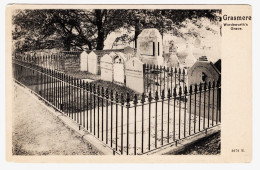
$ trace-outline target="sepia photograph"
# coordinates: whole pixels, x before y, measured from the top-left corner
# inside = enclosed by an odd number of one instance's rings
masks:
[[[18,9],[13,12],[12,18],[13,76],[15,82],[12,141],[13,155],[62,155],[109,154],[109,148],[112,154],[127,155],[156,154],[220,154],[221,92],[221,10],[175,9],[162,10],[152,9],[36,9]],[[88,135],[92,135],[96,141],[84,141],[71,133],[69,129],[50,113],[46,108],[52,108],[78,125],[76,132],[83,131]],[[92,142],[101,144],[107,149],[93,146]],[[45,104],[39,104],[32,95]],[[31,91],[30,95],[24,91]]]
[[[251,8],[245,5],[241,7],[247,15],[237,16],[238,6],[230,6],[230,9],[235,9],[234,15],[230,15],[229,7],[200,5],[164,6],[140,5],[136,7],[131,6],[101,5],[66,6],[58,5],[10,5],[7,11],[9,38],[8,37],[10,71],[8,75],[9,103],[10,108],[7,120],[7,154],[10,160],[21,162],[23,158],[49,158],[55,156],[54,162],[63,156],[68,159],[72,156],[92,159],[98,162],[110,162],[114,157],[128,161],[141,159],[158,162],[166,156],[168,160],[175,157],[193,160],[201,158],[210,162],[211,158],[222,160],[229,154],[244,154],[240,160],[248,161],[251,157],[251,144],[246,141],[241,142],[241,146],[235,145],[231,146],[223,143],[236,129],[231,132],[231,127],[239,123],[239,127],[250,125],[250,110],[248,119],[244,119],[241,113],[238,121],[243,121],[242,126],[240,122],[228,123],[233,120],[227,117],[238,113],[229,109],[234,105],[228,100],[237,98],[231,93],[239,88],[230,84],[233,79],[237,79],[238,75],[230,70],[237,65],[231,62],[233,56],[227,57],[228,46],[236,45],[228,41],[240,42],[228,37],[227,33],[242,32],[251,28]],[[248,61],[251,60],[250,50],[245,46],[239,49],[247,52]],[[250,69],[250,65],[244,61],[245,70]],[[243,111],[241,105],[235,109]],[[242,60],[237,59],[240,65]],[[234,75],[228,80],[230,74]],[[244,135],[243,131],[238,136]]]

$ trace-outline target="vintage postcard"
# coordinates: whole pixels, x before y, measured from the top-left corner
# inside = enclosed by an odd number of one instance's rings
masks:
[[[201,163],[240,162],[247,163],[252,160],[252,73],[251,69],[252,53],[252,10],[250,5],[32,5],[13,4],[6,6],[6,158],[8,162],[116,163],[176,163],[197,162]]]

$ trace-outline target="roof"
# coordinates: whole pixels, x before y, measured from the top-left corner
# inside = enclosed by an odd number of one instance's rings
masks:
[[[219,71],[220,73],[221,71],[221,59],[218,60],[218,61],[214,63],[214,65]]]

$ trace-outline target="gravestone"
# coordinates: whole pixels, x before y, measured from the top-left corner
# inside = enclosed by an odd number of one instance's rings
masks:
[[[204,90],[201,95],[200,97],[199,92],[197,95],[193,94],[191,95],[191,109],[189,104],[188,109],[189,111],[190,109],[192,114],[196,114],[197,116],[200,114],[199,111],[201,110],[201,116],[202,115],[204,115],[204,109],[201,109],[205,107],[205,114],[205,118],[209,118],[210,120],[214,119],[215,122],[216,118],[216,115],[220,108],[217,103],[219,98],[220,98],[220,94],[218,93],[217,92],[217,88],[213,89],[215,90],[211,89],[210,94],[207,89],[204,95]],[[189,88],[191,84],[194,92],[194,85],[197,84],[202,83],[203,90],[204,88],[204,84],[207,83],[206,86],[208,90],[208,85],[210,81],[211,83],[211,87],[214,80],[216,85],[217,82],[220,78],[220,74],[219,70],[215,67],[213,63],[208,61],[197,61],[188,71],[188,86]],[[188,103],[190,99],[190,98],[188,98]],[[195,100],[196,102],[196,107],[195,104]],[[199,85],[198,87],[197,89],[199,89]]]
[[[186,45],[187,55],[185,61],[185,66],[189,68],[193,66],[196,61],[197,61],[193,54],[193,44],[188,44]]]
[[[111,56],[107,54],[105,54],[101,59],[100,63],[101,71],[101,80],[109,81],[112,82],[113,80],[113,60]]]
[[[88,56],[88,72],[96,75],[97,73],[98,75],[98,57],[93,51],[89,53]]]
[[[113,76],[113,81],[117,82],[115,83],[124,84],[125,82],[125,66],[126,58],[125,58],[123,53],[119,52],[114,56],[113,73],[114,73]]]
[[[131,89],[139,93],[143,93],[144,91],[144,63],[139,60],[139,59],[135,57],[133,58],[132,58],[126,62],[125,74],[126,76],[126,86]]]
[[[164,61],[162,56],[163,52],[163,48],[162,37],[158,30],[154,28],[150,28],[152,29],[145,29],[138,35],[137,44],[137,52],[140,56],[140,60],[146,64],[161,65],[163,65]]]
[[[209,81],[213,82],[213,79],[216,83],[220,77],[220,73],[219,71],[212,62],[206,61],[197,61],[192,67],[188,69],[188,86],[193,85],[196,83],[198,84],[201,83],[208,83]]]
[[[84,50],[80,55],[80,71],[88,71],[88,55]]]
[[[180,62],[176,54],[174,53],[170,53],[170,54],[167,65],[169,67],[178,67],[176,68],[180,67]]]

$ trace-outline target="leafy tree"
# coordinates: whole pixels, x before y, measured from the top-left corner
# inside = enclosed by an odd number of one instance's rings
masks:
[[[13,33],[13,39],[16,47],[17,47],[22,51],[27,51],[35,49],[56,48],[62,48],[66,50],[69,50],[74,48],[81,49],[85,48],[91,50],[93,49],[100,50],[104,49],[104,42],[110,33],[116,31],[120,28],[125,28],[128,32],[135,31],[134,37],[130,37],[128,33],[116,38],[116,41],[135,41],[142,30],[146,28],[157,28],[161,33],[170,32],[177,36],[184,36],[179,32],[179,28],[184,27],[183,21],[190,18],[196,25],[196,19],[203,17],[209,18],[209,19],[217,23],[218,19],[219,10],[168,10],[140,9],[95,9],[91,10],[75,9],[44,9],[38,10],[19,10],[14,12],[13,19],[14,28]]]

